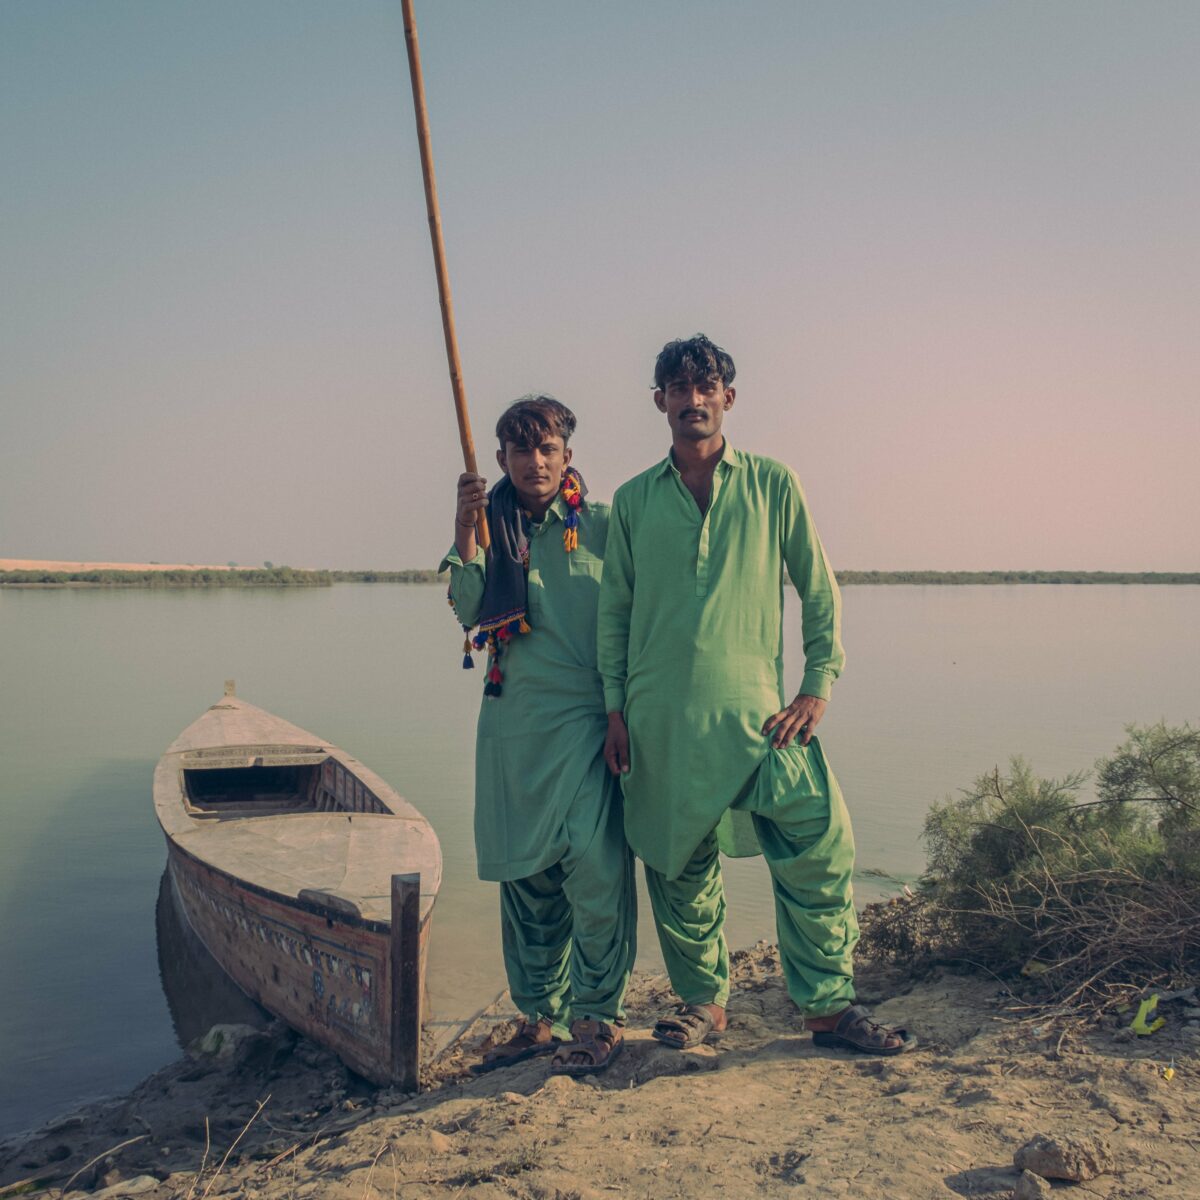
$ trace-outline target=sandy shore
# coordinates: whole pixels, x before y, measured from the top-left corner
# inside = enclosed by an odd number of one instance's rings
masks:
[[[942,974],[913,984],[865,963],[860,988],[884,1020],[903,1021],[922,1039],[917,1052],[881,1061],[819,1049],[801,1032],[784,988],[773,946],[736,953],[729,1033],[717,1045],[686,1052],[668,1050],[649,1038],[650,1025],[671,999],[665,978],[639,976],[632,992],[626,1051],[606,1074],[579,1081],[549,1077],[545,1058],[476,1078],[465,1070],[489,1039],[506,1037],[505,1012],[488,1013],[428,1072],[427,1089],[414,1098],[376,1089],[348,1074],[332,1056],[279,1026],[220,1039],[223,1052],[197,1052],[146,1080],[131,1095],[81,1111],[0,1150],[0,1184],[25,1181],[22,1195],[143,1195],[149,1200],[224,1195],[258,1198],[433,1198],[595,1200],[599,1197],[838,1196],[899,1200],[954,1196],[1009,1197],[1018,1182],[1013,1153],[1032,1136],[1103,1138],[1111,1149],[1112,1168],[1082,1184],[1054,1186],[1082,1197],[1196,1197],[1200,1192],[1200,1043],[1175,1021],[1153,1037],[1136,1039],[1109,1026],[1063,1043],[1032,1022],[1017,1019],[996,982]]]
[[[232,569],[227,565],[147,563],[91,562],[79,562],[54,560],[8,559],[0,558],[0,571],[33,570],[59,572],[83,572],[99,570],[133,571],[224,570]]]

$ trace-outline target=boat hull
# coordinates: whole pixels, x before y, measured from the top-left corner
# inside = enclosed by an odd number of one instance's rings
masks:
[[[375,1083],[415,1090],[419,1082],[422,1008],[432,909],[441,877],[440,848],[428,821],[379,777],[335,747],[229,694],[180,735],[159,761],[154,788],[155,809],[167,840],[169,877],[181,914],[213,959],[248,997],[295,1029],[333,1050],[349,1067]]]
[[[264,893],[183,853],[168,840],[169,870],[181,910],[207,950],[246,995],[293,1028],[331,1049],[352,1069],[378,1085],[401,1083],[393,1064],[392,1035],[393,1019],[390,926],[352,918],[306,901],[290,901]],[[419,979],[424,980],[431,915],[419,925]]]

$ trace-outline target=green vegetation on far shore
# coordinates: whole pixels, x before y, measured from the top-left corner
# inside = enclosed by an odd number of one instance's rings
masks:
[[[99,570],[72,572],[37,570],[0,571],[0,586],[52,587],[227,588],[250,587],[298,587],[325,586],[345,582],[376,583],[436,583],[443,577],[430,567],[395,570],[311,570],[266,566],[262,568],[221,570],[195,569],[143,571]],[[1200,584],[1200,572],[1013,571],[844,571],[837,573],[841,586],[876,585],[999,585],[1003,584],[1074,585],[1086,584],[1173,585]]]
[[[1098,571],[936,571],[926,570],[892,571],[865,571],[843,570],[836,573],[841,586],[866,585],[907,585],[1032,584],[1043,585],[1066,584],[1200,584],[1200,572],[1120,572]]]
[[[0,571],[0,586],[53,587],[128,587],[161,589],[172,588],[218,588],[331,586],[332,572],[294,569],[286,566],[268,568],[225,570],[198,569],[127,571],[106,569],[77,572],[34,570]]]
[[[443,578],[434,568],[411,568],[402,570],[336,570],[328,572],[334,582],[401,583],[434,583]]]

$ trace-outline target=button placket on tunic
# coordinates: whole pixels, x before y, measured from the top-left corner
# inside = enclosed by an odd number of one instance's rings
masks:
[[[695,594],[699,599],[708,595],[710,534],[712,527],[712,517],[721,490],[724,473],[728,468],[726,463],[720,461],[713,473],[710,498],[706,510],[702,513],[694,497],[684,483],[680,472],[672,461],[671,470],[681,495],[689,511],[699,523],[695,569]]]

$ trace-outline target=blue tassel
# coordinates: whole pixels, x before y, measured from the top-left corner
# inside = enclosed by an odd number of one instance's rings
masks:
[[[469,653],[464,655],[463,664],[463,669],[473,669],[475,665],[472,657]]]

